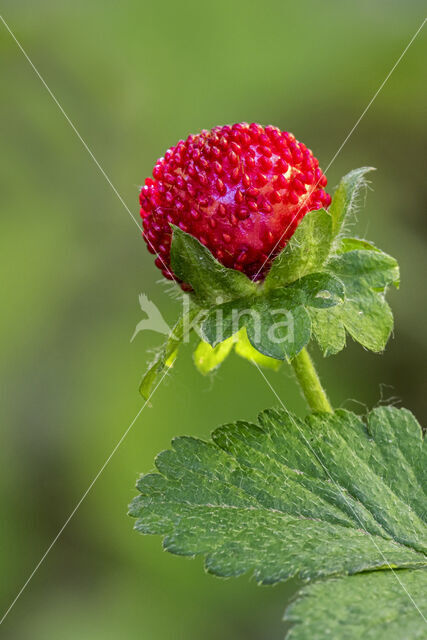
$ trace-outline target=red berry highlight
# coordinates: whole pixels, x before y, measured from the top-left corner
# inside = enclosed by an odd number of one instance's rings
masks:
[[[166,278],[178,280],[170,269],[171,223],[194,236],[225,266],[242,271],[253,280],[261,280],[266,276],[273,260],[284,247],[307,212],[329,206],[332,197],[324,191],[327,181],[311,151],[291,134],[272,126],[263,127],[258,124],[239,123],[215,128],[187,138],[168,150],[157,162],[153,170],[153,178],[147,178],[140,192],[141,215],[143,222],[143,236],[150,252],[156,254],[155,262]]]

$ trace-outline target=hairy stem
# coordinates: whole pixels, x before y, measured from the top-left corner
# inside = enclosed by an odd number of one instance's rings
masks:
[[[325,391],[322,386],[312,360],[306,348],[303,348],[301,352],[291,361],[291,363],[304,396],[310,408],[314,411],[332,412],[333,410]]]

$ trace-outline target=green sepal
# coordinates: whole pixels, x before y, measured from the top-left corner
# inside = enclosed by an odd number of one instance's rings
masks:
[[[255,294],[257,289],[255,284],[244,274],[236,270],[227,268],[217,261],[209,250],[194,237],[172,224],[173,234],[171,253],[171,267],[176,276],[193,288],[193,295],[199,306],[209,307],[233,299]]]
[[[195,320],[201,311],[193,305],[182,316],[175,325],[170,334],[165,342],[155,355],[154,359],[145,374],[144,374],[139,387],[140,394],[148,401],[157,384],[161,379],[173,365],[177,357],[179,346],[192,329]]]
[[[234,348],[237,355],[251,362],[254,362],[263,367],[277,371],[281,365],[280,360],[265,356],[252,346],[248,339],[245,326],[239,331],[214,347],[212,347],[208,342],[200,341],[193,355],[194,362],[198,370],[205,375],[217,369],[228,356]]]
[[[202,339],[199,343],[193,354],[193,358],[196,368],[204,375],[210,373],[220,366],[227,357],[233,348],[235,341],[234,335],[232,336],[213,347]]]
[[[295,281],[307,274],[319,271],[328,257],[332,239],[332,220],[330,214],[326,211],[322,209],[308,212],[299,224],[295,232],[288,242],[286,246],[275,259],[265,280],[264,287],[269,290],[286,285]]]
[[[365,175],[376,169],[372,167],[361,167],[351,171],[342,178],[333,196],[332,201],[328,210],[332,219],[332,233],[333,237],[338,236],[343,230],[346,220],[352,212],[358,192],[366,183]]]
[[[238,333],[238,339],[235,344],[235,350],[236,354],[252,363],[255,363],[264,368],[273,369],[271,370],[277,371],[281,368],[282,361],[266,356],[252,346],[247,336],[246,327]]]
[[[335,255],[338,255],[349,251],[356,250],[381,251],[373,243],[361,238],[343,237],[344,238],[339,238],[339,242],[335,249]]]

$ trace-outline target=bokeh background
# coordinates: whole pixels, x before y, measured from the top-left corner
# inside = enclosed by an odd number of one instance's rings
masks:
[[[136,226],[6,30],[0,22],[1,234],[1,464],[1,615],[8,606],[141,406],[137,388],[150,349],[160,344],[161,335],[145,332],[129,343],[135,326],[142,317],[137,294],[145,292],[171,322],[178,308],[168,297]],[[423,2],[304,2],[229,0],[144,2],[146,1],[2,1],[3,16],[136,217],[139,187],[159,156],[180,138],[204,128],[242,120],[276,124],[310,145],[325,168],[423,19]],[[235,356],[211,380],[195,372],[189,348],[182,353],[172,374],[156,393],[151,408],[145,410],[0,628],[9,640],[103,639],[194,640],[283,638],[285,629],[280,616],[299,584],[293,582],[273,588],[259,587],[247,577],[228,582],[205,575],[200,561],[165,555],[159,539],[138,537],[126,512],[138,473],[152,469],[154,456],[177,434],[207,435],[216,425],[238,418],[254,419],[258,411],[277,402],[255,369]],[[402,289],[390,295],[396,318],[395,333],[383,358],[350,344],[344,353],[325,361],[315,352],[321,374],[335,404],[360,411],[390,399],[413,409],[421,420],[425,418],[426,306],[424,283],[427,270],[424,165],[426,95],[423,88],[427,34],[423,30],[329,170],[331,188],[347,170],[364,164],[379,167],[353,229],[399,258],[402,270]],[[289,370],[267,374],[290,410],[306,411]]]

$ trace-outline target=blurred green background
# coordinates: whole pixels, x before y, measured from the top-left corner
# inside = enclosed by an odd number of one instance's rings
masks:
[[[144,291],[171,322],[176,313],[136,227],[2,24],[0,24],[1,230],[1,401],[2,435],[0,474],[2,526],[1,615],[6,609],[141,406],[137,388],[150,349],[160,344],[162,337],[146,331],[129,343],[136,323],[142,318],[137,295]],[[138,217],[138,187],[166,148],[193,131],[242,120],[278,125],[311,146],[325,168],[423,19],[422,2],[318,2],[180,1],[15,1],[2,1],[2,14],[133,213]],[[164,554],[159,539],[137,536],[126,513],[138,472],[152,470],[154,457],[177,434],[207,435],[218,424],[238,418],[254,419],[258,411],[277,402],[257,371],[236,357],[230,358],[212,381],[195,372],[188,348],[170,376],[154,395],[152,408],[145,410],[3,624],[3,637],[22,640],[95,639],[194,640],[283,638],[285,629],[280,617],[298,583],[260,588],[247,577],[228,582],[203,574],[202,563]],[[328,172],[330,189],[349,169],[366,164],[379,167],[354,231],[367,236],[399,259],[402,269],[402,290],[389,295],[396,315],[395,333],[383,358],[350,344],[344,353],[324,361],[314,352],[334,404],[360,411],[392,397],[425,418],[426,305],[423,282],[427,271],[423,128],[426,103],[422,80],[425,67],[426,33],[422,31]],[[289,370],[267,374],[289,409],[306,411]]]

